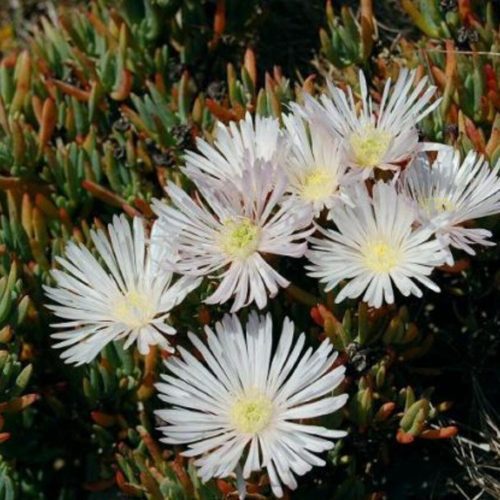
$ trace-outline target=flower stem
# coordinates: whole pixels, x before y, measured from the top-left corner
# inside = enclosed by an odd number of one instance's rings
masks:
[[[284,290],[290,297],[303,304],[311,307],[316,305],[322,301],[319,298],[312,294],[304,290],[296,285],[292,283]]]

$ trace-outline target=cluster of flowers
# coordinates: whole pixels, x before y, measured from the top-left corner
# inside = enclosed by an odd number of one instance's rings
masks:
[[[331,84],[319,101],[307,95],[303,105],[293,104],[282,128],[275,118],[247,117],[238,124],[218,125],[215,143],[198,140],[198,152],[187,152],[183,173],[196,185],[195,197],[171,183],[165,188],[171,203],[155,200],[152,208],[158,216],[147,239],[142,221],[136,218],[131,226],[123,216],[114,218],[107,236],[102,230],[91,234],[100,262],[84,245],[68,244],[65,258],[58,259],[62,269],[52,271],[57,286],[45,288],[54,314],[66,320],[53,326],[62,330],[54,335],[67,363],[89,363],[109,341],[124,339],[126,348],[136,341],[140,353],[147,354],[151,345],[174,352],[166,337],[176,332],[167,322],[169,312],[206,278],[218,285],[205,302],[214,305],[232,301],[231,313],[254,303],[261,310],[289,281],[275,270],[280,257],[308,258],[305,272],[324,283],[327,291],[341,286],[335,301],[360,297],[374,308],[395,301],[395,289],[403,295],[422,295],[421,286],[440,291],[429,277],[435,267],[453,263],[452,246],[474,255],[473,244],[488,245],[489,231],[470,226],[470,220],[500,212],[500,163],[493,169],[480,157],[471,152],[461,164],[459,153],[447,146],[419,141],[417,123],[439,104],[425,78],[415,83],[415,73],[402,69],[397,82],[386,84],[377,106],[369,95],[364,75],[360,74],[360,99],[355,100],[350,88],[347,93]],[[324,462],[315,455],[334,446],[332,441],[345,433],[295,421],[332,413],[345,404],[346,395],[332,395],[343,379],[344,367],[334,365],[336,355],[327,339],[315,352],[308,348],[301,357],[305,341],[303,333],[294,341],[294,324],[286,319],[273,356],[271,318],[252,311],[245,329],[235,314],[225,316],[213,331],[206,327],[206,344],[193,334],[188,336],[204,362],[182,348],[166,362],[169,373],[157,387],[168,408],[157,413],[168,424],[162,428],[167,443],[191,445],[185,455],[196,456],[201,478],[224,477],[237,470],[240,487],[253,471],[266,467],[275,496],[282,496],[281,482],[295,489],[295,477]]]

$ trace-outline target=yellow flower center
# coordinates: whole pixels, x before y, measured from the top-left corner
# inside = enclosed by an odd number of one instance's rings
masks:
[[[223,224],[223,229],[221,233],[220,244],[222,249],[229,257],[234,258],[243,259],[254,253],[258,249],[260,238],[260,228],[254,222],[247,218],[241,218],[243,219],[229,220]]]
[[[429,214],[449,212],[453,211],[455,208],[455,204],[447,197],[441,197],[437,196],[435,197],[426,198],[420,201],[420,206]]]
[[[262,394],[255,393],[240,398],[235,402],[230,412],[230,418],[232,423],[237,430],[242,433],[255,434],[260,432],[268,426],[272,418],[273,410],[273,406],[271,400]]]
[[[139,328],[149,324],[155,315],[155,310],[149,298],[144,295],[132,290],[115,301],[114,305],[112,307],[111,313],[114,319],[126,325],[130,328]]]
[[[308,201],[315,201],[322,200],[330,196],[334,192],[337,187],[337,182],[333,175],[325,168],[316,168],[305,176],[302,186],[302,198]]]
[[[364,261],[366,266],[371,270],[377,273],[387,273],[397,266],[401,259],[400,252],[382,241],[377,241],[365,247],[364,254]]]
[[[363,168],[373,168],[380,164],[390,144],[392,137],[390,133],[377,129],[372,125],[368,125],[358,132],[351,135],[349,140],[357,165]]]

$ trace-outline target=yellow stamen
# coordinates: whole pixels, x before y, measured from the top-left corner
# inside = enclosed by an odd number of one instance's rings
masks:
[[[392,137],[390,133],[379,130],[371,125],[368,125],[358,132],[352,135],[349,140],[355,159],[357,166],[364,168],[372,168],[377,166],[382,162],[383,158],[389,147]]]
[[[221,247],[226,254],[232,258],[244,259],[253,253],[258,249],[260,237],[260,228],[254,222],[247,218],[233,220],[229,220],[224,223],[221,234],[220,243]]]
[[[397,266],[400,261],[400,252],[382,241],[376,241],[366,247],[363,253],[365,265],[371,270],[377,273],[385,273],[390,272],[393,268]]]
[[[308,201],[317,201],[326,199],[334,193],[338,186],[336,178],[325,168],[316,168],[306,175],[302,187],[302,197]]]
[[[115,302],[112,308],[112,315],[115,320],[125,324],[126,325],[131,328],[139,328],[148,324],[154,318],[155,312],[149,299],[145,296],[133,290],[122,296]]]
[[[439,197],[437,196],[424,199],[420,201],[420,206],[429,214],[437,213],[450,212],[455,209],[455,205],[449,198],[445,197]]]
[[[235,402],[230,412],[230,418],[232,423],[237,430],[242,433],[256,434],[260,432],[268,426],[272,418],[273,408],[271,400],[262,394],[256,393],[240,398]]]

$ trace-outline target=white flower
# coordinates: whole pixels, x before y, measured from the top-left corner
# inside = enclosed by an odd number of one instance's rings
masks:
[[[63,270],[52,270],[52,275],[56,282],[57,287],[44,287],[46,295],[57,304],[47,306],[57,316],[67,321],[51,325],[63,330],[51,336],[61,341],[53,346],[65,349],[61,356],[68,363],[84,364],[92,361],[106,344],[114,340],[125,339],[125,349],[136,341],[141,354],[148,354],[150,345],[158,345],[167,350],[174,351],[164,335],[174,335],[176,330],[165,322],[171,309],[182,301],[186,295],[198,285],[200,281],[189,277],[184,277],[171,286],[172,274],[168,272],[158,272],[156,258],[161,259],[162,248],[147,248],[143,223],[138,217],[133,220],[133,231],[124,216],[115,217],[109,227],[109,239],[102,230],[90,232],[92,239],[103,264],[99,262],[85,246],[70,242],[67,246],[64,258],[57,259]]]
[[[274,495],[280,498],[283,494],[281,482],[294,489],[297,485],[294,475],[303,475],[314,466],[323,466],[326,462],[315,455],[332,448],[334,444],[331,439],[343,437],[345,432],[297,422],[333,413],[346,404],[347,395],[332,396],[333,392],[343,380],[345,368],[340,366],[332,370],[337,354],[327,339],[314,353],[311,347],[300,357],[305,341],[303,333],[293,342],[294,324],[285,318],[278,346],[272,357],[272,322],[269,314],[265,318],[251,312],[245,334],[237,317],[227,315],[216,326],[216,333],[206,327],[207,346],[195,335],[189,334],[191,341],[203,358],[204,364],[184,349],[179,348],[182,358],[172,357],[165,363],[172,375],[162,375],[164,382],[157,384],[161,399],[171,405],[171,409],[157,411],[158,416],[168,424],[160,429],[165,435],[164,442],[170,444],[189,443],[189,449],[183,455],[199,457],[195,463],[204,482],[213,477],[226,477],[237,468],[244,453],[243,477],[247,479],[252,472],[266,467]]]
[[[234,295],[235,299],[231,310],[235,311],[254,301],[261,310],[267,303],[269,294],[272,298],[278,291],[278,287],[286,287],[290,283],[272,268],[262,255],[267,254],[300,257],[304,254],[307,245],[305,238],[310,234],[311,212],[285,203],[281,205],[287,180],[284,174],[276,172],[269,163],[255,160],[242,170],[241,182],[245,189],[241,190],[234,183],[227,181],[222,189],[213,190],[201,184],[198,187],[207,204],[197,203],[186,192],[171,183],[166,190],[176,208],[164,204],[155,199],[153,209],[160,217],[167,238],[174,240],[177,254],[176,270],[182,274],[209,275],[216,273],[221,280],[217,290],[204,301],[209,304],[224,303]]]
[[[324,129],[313,122],[308,127],[302,117],[297,112],[283,117],[288,132],[287,136],[290,147],[289,153],[284,161],[284,165],[289,181],[287,191],[294,198],[294,203],[312,208],[317,217],[324,208],[330,210],[338,199],[346,199],[341,189],[347,183],[346,168],[339,146],[339,141],[334,140],[326,133]]]
[[[310,276],[318,278],[326,284],[326,290],[331,290],[344,280],[351,280],[336,297],[336,303],[347,297],[355,298],[364,293],[363,300],[372,306],[379,307],[384,303],[394,303],[393,283],[405,297],[411,294],[421,297],[422,292],[415,282],[419,282],[435,291],[439,291],[438,287],[428,278],[434,267],[445,263],[446,253],[439,241],[435,239],[429,240],[433,233],[430,229],[422,227],[413,230],[415,216],[413,208],[404,197],[398,194],[394,186],[380,182],[373,186],[373,198],[370,198],[366,188],[359,186],[353,198],[354,207],[347,206],[337,207],[331,216],[339,231],[328,230],[322,231],[327,238],[323,239],[310,238],[314,245],[307,255],[313,265],[308,266]]]
[[[286,145],[280,129],[279,121],[275,118],[256,116],[254,120],[248,112],[243,120],[232,122],[227,126],[217,121],[215,142],[211,144],[202,139],[197,139],[197,147],[199,152],[188,151],[185,156],[186,165],[183,169],[184,173],[193,180],[220,187],[220,183],[229,180],[236,182],[240,179],[242,170],[246,162],[252,163],[256,160],[265,160],[274,166],[281,163],[282,159],[286,154]]]
[[[377,108],[368,94],[368,90],[364,74],[360,71],[361,108],[358,114],[351,88],[348,88],[348,95],[328,81],[329,94],[322,95],[319,103],[310,96],[306,96],[305,113],[310,121],[317,121],[327,128],[334,136],[342,141],[347,164],[366,178],[372,175],[374,168],[395,170],[399,168],[397,164],[413,157],[415,152],[438,147],[430,144],[418,144],[418,136],[417,123],[439,105],[439,100],[429,103],[436,89],[434,86],[430,86],[420,95],[427,85],[427,77],[422,78],[413,90],[416,72],[402,69],[394,86],[391,88],[391,80],[387,79],[380,104]]]
[[[402,188],[409,198],[415,202],[418,223],[431,227],[436,232],[436,236],[446,245],[461,249],[474,256],[473,244],[495,245],[487,240],[491,235],[490,231],[484,229],[463,227],[463,224],[470,220],[488,216],[500,212],[500,179],[498,175],[500,168],[500,160],[493,169],[482,157],[471,151],[461,164],[459,152],[450,148],[440,152],[431,167],[427,158],[422,155],[402,175]],[[450,264],[452,259],[450,252]]]

